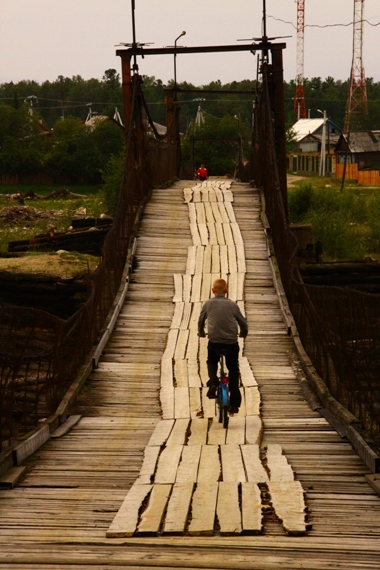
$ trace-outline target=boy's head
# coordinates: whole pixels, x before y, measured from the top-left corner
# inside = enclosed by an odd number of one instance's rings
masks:
[[[223,279],[216,279],[213,284],[212,291],[214,295],[218,295],[227,293],[228,291],[227,282]]]

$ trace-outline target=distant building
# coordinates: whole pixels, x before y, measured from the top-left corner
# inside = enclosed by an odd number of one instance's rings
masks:
[[[295,138],[297,146],[289,157],[289,169],[296,173],[305,174],[319,174],[321,155],[324,118],[307,118],[298,120],[292,127],[295,134]],[[335,159],[334,150],[342,130],[330,119],[326,119],[326,173],[330,174],[335,172]]]
[[[348,133],[342,133],[335,148],[336,158],[336,174],[337,178],[342,178],[344,167],[346,161],[346,169],[345,178],[356,181],[357,183],[370,186],[380,186],[380,130],[373,130],[371,131],[353,132],[348,135]]]

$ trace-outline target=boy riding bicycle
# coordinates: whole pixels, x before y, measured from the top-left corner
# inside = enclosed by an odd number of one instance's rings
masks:
[[[210,398],[216,398],[219,380],[217,374],[218,363],[221,355],[225,356],[226,364],[229,374],[230,400],[230,413],[238,413],[241,402],[241,396],[239,388],[239,345],[237,339],[240,327],[240,337],[245,338],[248,333],[247,322],[236,303],[225,296],[228,291],[227,284],[224,279],[216,279],[213,284],[212,290],[214,298],[207,300],[203,305],[198,322],[198,336],[206,337],[204,329],[206,318],[208,322],[208,358],[207,363],[209,379],[208,383],[209,389],[206,395]]]

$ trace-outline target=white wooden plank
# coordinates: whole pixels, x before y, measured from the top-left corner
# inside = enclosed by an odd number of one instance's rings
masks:
[[[237,276],[237,290],[236,301],[240,301],[244,300],[244,296],[245,278],[245,274],[243,273],[238,273]]]
[[[183,447],[182,445],[172,445],[165,448],[160,455],[157,467],[155,478],[155,485],[164,484],[170,484],[175,482],[178,468]]]
[[[223,230],[223,224],[221,223],[216,223],[215,226],[215,230],[216,234],[217,244],[221,245],[225,245],[226,244]]]
[[[169,420],[162,420],[157,423],[148,443],[148,446],[163,446],[166,442],[169,436],[174,425],[174,418]]]
[[[197,333],[197,329],[193,328],[192,328],[189,333],[189,337],[187,347],[186,355],[186,359],[193,362],[193,361],[197,360],[199,348],[199,338]]]
[[[168,439],[166,443],[166,448],[174,445],[181,446],[185,445],[187,437],[187,431],[190,423],[189,419],[176,419],[175,423]]]
[[[241,451],[239,445],[225,445],[220,447],[221,456],[222,474],[222,480],[232,482],[241,482],[246,481],[245,471]]]
[[[245,396],[246,411],[246,415],[249,416],[256,415],[257,417],[260,413],[260,409],[261,401],[259,389],[256,387],[245,387],[243,389]]]
[[[182,302],[176,302],[173,316],[172,321],[170,327],[172,329],[179,329],[181,324],[183,315],[184,307],[185,304]],[[181,281],[182,283],[182,278]]]
[[[197,246],[193,245],[188,247],[188,251],[186,267],[186,273],[189,274],[193,275],[195,272],[195,266],[196,258]]]
[[[209,399],[207,396],[208,387],[204,387],[202,388],[201,387],[202,399],[203,416],[206,418],[212,418],[216,416],[215,401],[215,399]]]
[[[198,224],[194,223],[190,223],[190,229],[192,237],[193,244],[197,246],[202,245],[201,239],[198,227]]]
[[[190,433],[188,441],[188,446],[197,445],[206,445],[207,440],[208,426],[208,419],[200,418],[195,419],[194,417],[191,421],[190,429]]]
[[[183,359],[184,360],[175,360],[174,366],[175,386],[178,387],[188,387],[188,365],[187,360]]]
[[[129,491],[113,521],[105,534],[108,538],[127,537],[132,536],[136,529],[139,517],[139,510],[146,497],[151,491],[153,486],[151,485],[133,485]]]
[[[188,387],[177,387],[174,391],[174,416],[177,420],[177,418],[190,418],[190,410],[189,391]]]
[[[225,481],[219,483],[217,506],[216,510],[220,527],[220,533],[223,535],[227,535],[240,534],[242,530],[241,515],[239,501],[238,482],[223,482]]]
[[[230,225],[233,235],[235,245],[242,245],[244,244],[242,236],[240,230],[239,225],[235,222],[236,223],[231,223]]]
[[[189,359],[187,360],[188,364],[188,377],[189,387],[192,388],[200,388],[202,384],[201,385],[201,380],[199,375],[199,371],[198,362],[196,359]]]
[[[225,206],[226,211],[230,222],[232,223],[236,223],[236,219],[232,204],[230,202],[226,201]]]
[[[200,387],[190,387],[189,389],[190,411],[190,417],[192,418],[196,418],[201,416],[203,412],[202,411],[201,396],[200,391]]]
[[[148,506],[142,515],[140,523],[137,530],[137,534],[143,533],[152,534],[158,534],[160,529],[166,507],[171,491],[171,485],[154,485],[149,500]]]
[[[221,270],[220,265],[220,249],[218,245],[214,245],[212,246],[211,267],[211,273],[214,274],[216,273],[219,274]]]
[[[228,224],[229,226],[229,219],[225,206],[223,199],[223,194],[221,194],[222,197],[222,201],[219,201],[218,204],[219,209],[223,224]]]
[[[201,189],[200,184],[199,186],[193,187],[193,202],[196,203],[201,201],[202,200],[201,195]]]
[[[166,420],[167,419],[174,419],[174,387],[165,387],[160,389],[160,402],[162,414],[162,418]]]
[[[204,445],[202,447],[200,460],[199,464],[198,475],[198,483],[215,483],[219,480],[221,469],[218,446],[216,445]]]
[[[288,463],[286,456],[282,454],[282,449],[280,445],[276,444],[269,444],[267,447],[266,457],[267,459],[267,464],[270,474],[270,480],[279,482],[288,481],[294,481],[294,475],[293,471],[291,467]]]
[[[204,203],[206,218],[206,222],[209,224],[213,224],[215,223],[215,219],[213,214],[213,210],[210,201],[205,203]],[[212,189],[209,193],[209,200],[210,198],[210,194],[214,194],[214,192]]]
[[[228,251],[228,256],[229,274],[233,274],[237,273],[237,261],[236,250],[234,245],[227,245]]]
[[[245,444],[245,425],[246,423],[245,418],[242,413],[242,409],[239,410],[239,415],[235,415],[229,419],[228,429],[227,433],[226,444],[232,445]]]
[[[176,329],[171,329],[173,330],[169,330],[168,335],[166,347],[163,354],[163,359],[169,358],[173,358],[174,356],[175,347],[177,342],[178,332],[180,332]]]
[[[207,274],[211,273],[211,263],[212,245],[208,245],[204,247],[204,256],[203,261],[202,272],[203,274]]]
[[[282,522],[284,528],[288,534],[297,535],[302,535],[306,533],[305,510],[304,493],[300,481],[287,481],[277,482],[269,481],[268,488],[271,498],[271,502],[278,517]]]
[[[192,508],[192,519],[188,529],[189,535],[197,536],[202,535],[212,535],[214,531],[215,513],[218,490],[218,486],[217,483],[199,483],[193,495]]]
[[[229,272],[228,250],[228,245],[221,245],[220,248],[220,254],[221,270],[221,274],[223,274],[227,275]]]
[[[246,474],[247,476],[247,480],[254,483],[267,483],[269,478],[268,479],[268,474],[263,465],[260,458],[260,449],[258,445],[241,445],[241,450],[245,467]]]
[[[261,442],[263,429],[261,417],[253,415],[246,417],[246,444],[258,444]]]
[[[182,318],[180,326],[181,331],[189,328],[189,324],[192,308],[192,304],[190,303],[184,303],[183,315]]]
[[[189,303],[190,301],[191,290],[192,284],[192,275],[187,275],[187,274],[183,276],[183,299],[185,303]]]
[[[261,497],[260,489],[256,483],[246,482],[242,484],[242,531],[251,534],[256,534],[262,532],[262,523],[263,519]]]
[[[212,284],[212,275],[209,273],[203,273],[202,279],[201,298],[200,296],[201,301],[205,301],[209,299],[212,294],[211,290]]]
[[[194,484],[192,483],[176,483],[173,487],[168,505],[163,532],[172,534],[183,533],[185,530],[189,513]]]
[[[191,296],[190,298],[191,302],[200,302],[201,288],[202,278],[202,274],[195,274],[192,279],[192,283]]]
[[[240,357],[239,360],[239,366],[241,378],[242,383],[244,387],[257,386],[257,382],[255,378],[254,377],[252,370],[246,357]]]
[[[192,482],[196,482],[198,475],[198,468],[200,460],[201,450],[201,445],[193,445],[189,446],[185,446],[183,449],[181,461],[177,472],[176,481],[177,483]]]
[[[206,224],[206,220],[204,204],[201,202],[195,205],[196,207],[197,224]]]
[[[239,243],[236,247],[237,260],[238,270],[239,273],[246,273],[246,267],[245,254],[244,245],[240,244]]]
[[[219,242],[215,224],[212,224],[208,223],[207,225],[209,237],[209,243],[212,245],[217,245]]]
[[[184,200],[186,204],[187,203],[191,202],[193,194],[193,190],[190,188],[184,188],[183,192],[184,196]]]
[[[215,201],[214,200],[211,204],[211,206],[215,223],[220,224],[223,222],[218,205],[216,202],[216,195],[214,191]]]
[[[217,415],[213,419],[211,424],[209,428],[208,437],[207,441],[208,445],[224,445],[226,441],[227,430],[223,427],[223,423],[219,423]]]
[[[178,274],[174,274],[174,281],[175,293],[173,299],[173,303],[178,303],[183,301],[183,284],[182,275]]]
[[[173,362],[172,357],[162,357],[161,362],[160,384],[162,388],[173,388],[174,384],[173,383]]]
[[[144,456],[143,463],[139,475],[134,484],[135,485],[147,485],[152,483],[159,454],[162,449],[158,446],[147,446],[144,450]]]
[[[198,224],[198,230],[202,246],[203,245],[208,245],[209,243],[209,236],[207,226],[204,222],[204,224]]]
[[[174,357],[175,360],[184,360],[186,354],[186,350],[189,336],[189,331],[190,330],[187,329],[183,330],[179,330],[179,333],[177,339],[177,343],[175,348]]]
[[[233,301],[237,302],[237,273],[231,273],[228,278],[228,298]]]
[[[199,303],[193,303],[192,306],[191,319],[190,317],[189,328],[192,329],[196,329],[197,331],[199,317],[201,310],[202,306],[202,302],[197,302]]]
[[[190,224],[196,224],[197,221],[196,216],[196,205],[193,203],[189,203],[188,206],[189,218]]]
[[[195,274],[197,274],[202,273],[203,269],[203,264],[205,249],[206,246],[200,245],[202,246],[197,246],[196,255],[195,270]]]

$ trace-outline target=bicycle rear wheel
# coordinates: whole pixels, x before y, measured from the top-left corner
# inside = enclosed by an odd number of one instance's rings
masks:
[[[223,413],[223,426],[226,430],[228,427],[229,419],[228,408],[229,407],[224,406],[222,411]]]

